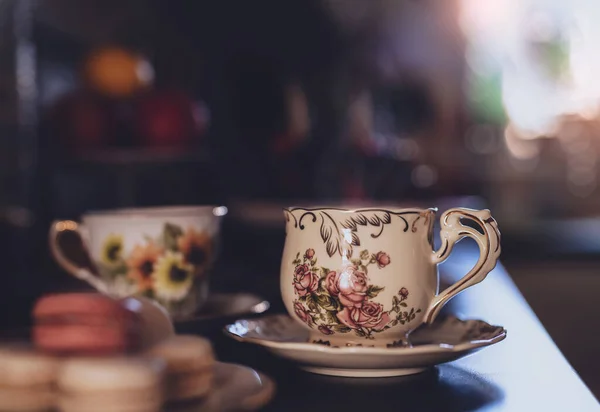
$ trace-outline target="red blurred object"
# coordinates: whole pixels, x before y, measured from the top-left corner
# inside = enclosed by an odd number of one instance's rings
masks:
[[[141,98],[138,102],[134,117],[134,125],[138,141],[142,145],[148,147],[172,147],[183,148],[189,146],[200,133],[204,123],[203,116],[198,116],[199,107],[183,92],[171,90],[167,91],[155,91]]]
[[[117,122],[110,104],[105,100],[84,92],[75,92],[65,96],[59,100],[51,110],[50,119],[54,137],[61,140],[63,144],[75,150],[105,147],[115,143],[116,137]]]

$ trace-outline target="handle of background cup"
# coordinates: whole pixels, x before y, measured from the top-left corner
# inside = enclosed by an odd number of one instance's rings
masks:
[[[62,232],[71,231],[77,232],[83,242],[84,238],[81,233],[80,225],[76,222],[68,220],[64,221],[54,221],[50,227],[49,236],[49,244],[51,252],[53,256],[62,268],[72,275],[88,283],[99,291],[104,293],[108,293],[108,287],[99,277],[95,275],[88,269],[77,265],[65,256],[59,244],[58,240]]]
[[[434,297],[427,310],[423,322],[429,324],[435,319],[444,305],[455,296],[467,288],[484,280],[490,271],[495,267],[501,251],[500,240],[500,233],[496,222],[489,210],[485,209],[480,211],[463,208],[454,208],[446,211],[440,218],[441,228],[440,235],[442,243],[438,251],[434,252],[432,259],[435,264],[441,263],[448,258],[453,249],[454,245],[464,238],[469,237],[476,241],[480,250],[479,258],[475,266],[461,279]],[[461,219],[468,219],[478,224],[482,230],[483,234],[475,229],[461,223]]]

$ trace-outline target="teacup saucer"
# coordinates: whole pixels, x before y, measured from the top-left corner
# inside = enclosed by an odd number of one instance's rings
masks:
[[[173,319],[175,324],[183,324],[191,322],[201,322],[229,318],[233,318],[255,314],[260,314],[268,310],[270,306],[269,302],[255,295],[247,293],[211,293],[205,305],[196,313],[192,315]]]
[[[481,320],[463,320],[450,316],[436,320],[431,326],[421,328],[410,334],[410,342],[399,341],[397,345],[388,348],[363,346],[341,347],[333,346],[325,339],[314,343],[308,341],[310,333],[287,315],[270,315],[255,319],[242,319],[225,327],[225,333],[238,341],[251,343],[263,346],[276,355],[297,362],[302,369],[314,373],[326,375],[352,377],[384,377],[408,375],[422,372],[431,367],[461,358],[482,348],[502,341],[506,336],[506,330],[500,326],[493,326]]]

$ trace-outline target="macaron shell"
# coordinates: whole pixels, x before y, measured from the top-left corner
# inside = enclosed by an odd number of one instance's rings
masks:
[[[97,293],[65,293],[61,294],[46,295],[40,298],[36,303],[33,310],[33,314],[34,318],[38,319],[42,317],[69,314],[97,314],[109,317],[127,316],[128,311],[116,300],[104,295]]]
[[[119,391],[136,391],[140,390],[153,391],[162,386],[165,363],[159,359],[131,357],[123,358],[73,358],[65,361],[58,375],[57,384],[61,391],[73,394]]]
[[[111,298],[97,293],[65,293],[45,296],[39,299],[34,308],[33,313],[35,324],[33,331],[33,340],[38,347],[48,352],[64,353],[101,354],[120,353],[137,348],[139,341],[139,323],[136,314],[124,307],[120,301]]]
[[[177,374],[168,376],[166,394],[168,401],[180,401],[201,398],[207,395],[212,387],[214,378],[214,374],[212,368],[210,369],[193,373]]]
[[[55,380],[60,366],[59,361],[55,358],[38,353],[32,349],[24,346],[5,346],[0,348],[0,387],[4,386],[31,387],[52,384]]]
[[[33,328],[33,339],[37,346],[42,350],[54,353],[75,353],[98,354],[121,353],[128,350],[131,345],[131,341],[128,335],[129,333],[123,325],[105,326],[78,324],[66,325],[38,325]]]
[[[0,411],[13,412],[34,412],[51,410],[55,404],[56,396],[55,392],[49,387],[33,387],[25,388],[0,386]]]
[[[59,398],[57,403],[60,411],[67,412],[147,412],[160,411],[163,403],[163,395],[160,387],[143,390],[117,390],[101,392],[75,393],[62,394]]]
[[[215,363],[215,358],[213,349],[210,341],[201,337],[189,335],[176,335],[160,343],[149,350],[148,354],[164,359],[167,365],[167,370],[169,374],[191,372],[208,369],[213,367]]]

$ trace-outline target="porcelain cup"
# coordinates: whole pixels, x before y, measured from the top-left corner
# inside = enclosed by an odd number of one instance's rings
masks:
[[[286,220],[286,237],[280,272],[282,298],[289,314],[311,332],[310,339],[316,342],[328,341],[333,345],[395,345],[421,324],[432,322],[444,304],[463,290],[482,281],[495,266],[501,251],[499,229],[489,210],[451,209],[441,215],[441,247],[434,251],[433,230],[436,209],[361,208],[357,209],[320,208],[291,208],[283,210]],[[447,259],[456,243],[466,237],[474,239],[479,246],[480,256],[474,267],[459,281],[439,293],[438,264]],[[462,223],[463,219],[475,223],[479,230]]]
[[[56,221],[52,224],[49,235],[50,249],[55,259],[67,272],[87,282],[98,290],[116,298],[131,296],[144,296],[159,302],[174,318],[183,318],[196,312],[208,298],[208,278],[215,256],[221,217],[228,212],[224,206],[186,206],[178,207],[133,208],[85,213],[80,223],[72,221]],[[95,270],[79,266],[69,259],[61,248],[59,240],[61,234],[66,231],[78,232],[87,250]]]

